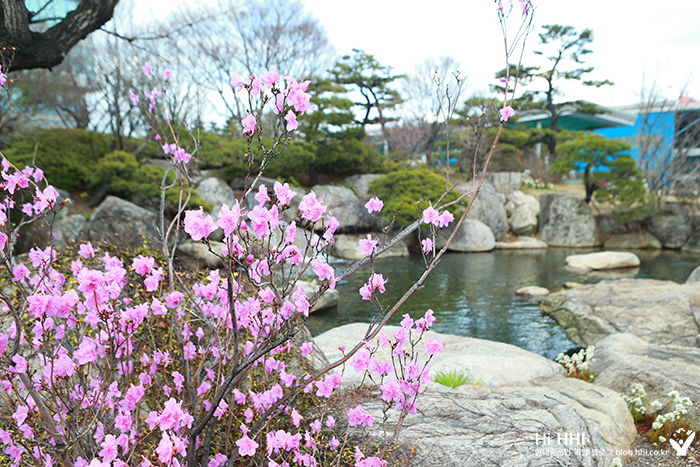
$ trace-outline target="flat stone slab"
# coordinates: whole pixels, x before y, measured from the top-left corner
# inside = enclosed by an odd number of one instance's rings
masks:
[[[624,332],[629,332],[649,343],[660,345],[668,345],[672,344],[693,347],[698,346],[698,340],[700,317],[700,282],[686,284],[648,279],[621,279],[601,282],[551,294],[541,303],[541,311],[552,317],[565,328],[568,337],[577,344],[583,347],[593,345],[608,335]]]
[[[547,243],[530,236],[519,236],[516,241],[510,242],[495,242],[495,249],[544,249],[548,248]]]
[[[602,270],[623,268],[636,267],[640,265],[640,260],[634,253],[628,252],[620,252],[605,251],[587,254],[566,256],[566,261],[567,265],[575,269],[588,270]]]
[[[516,290],[516,295],[528,296],[537,297],[542,297],[547,295],[551,292],[546,288],[538,286],[525,286],[527,287],[522,287]]]
[[[636,435],[635,425],[624,401],[615,391],[562,376],[562,367],[550,360],[512,345],[484,340],[427,332],[423,339],[440,338],[445,346],[444,352],[434,356],[430,363],[431,375],[439,371],[457,371],[481,382],[480,386],[469,384],[453,389],[433,383],[419,401],[420,408],[417,414],[406,417],[399,439],[399,445],[418,448],[417,455],[412,460],[412,465],[469,466],[541,466],[560,465],[583,466],[608,466],[611,459],[607,457],[607,449],[628,449]],[[342,344],[348,349],[366,336],[367,324],[355,323],[330,330],[316,337],[314,342],[332,363],[344,355],[337,347]],[[556,444],[558,435],[565,436],[569,433],[586,433],[586,450],[581,450],[581,454],[565,459],[562,446]],[[357,385],[361,377],[348,362],[345,366],[343,385]],[[370,402],[362,405],[375,416],[375,427],[381,419],[381,404]],[[380,362],[390,359],[389,350],[379,350],[376,355]],[[398,326],[385,326],[384,333],[390,337]],[[545,435],[553,438],[552,444],[544,446]],[[392,429],[392,419],[387,425]],[[381,434],[371,431],[372,436]]]

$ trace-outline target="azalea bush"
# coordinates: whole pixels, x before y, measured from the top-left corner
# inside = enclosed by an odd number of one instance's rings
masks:
[[[180,190],[173,220],[168,221],[161,206],[160,227],[162,251],[157,255],[139,254],[126,260],[88,243],[77,246],[79,256],[65,266],[53,246],[32,249],[22,262],[12,255],[20,227],[33,222],[49,222],[63,206],[40,168],[16,166],[1,157],[3,200],[0,204],[0,260],[4,264],[5,284],[0,293],[0,438],[4,453],[14,465],[118,466],[329,465],[382,466],[405,417],[419,409],[419,397],[431,381],[428,366],[432,356],[442,351],[442,342],[425,336],[435,319],[431,309],[418,318],[405,315],[400,328],[387,337],[381,328],[436,266],[445,250],[434,250],[435,230],[456,221],[446,209],[445,194],[431,202],[401,234],[381,247],[371,235],[360,241],[367,256],[341,273],[328,264],[328,252],[340,222],[314,192],[298,195],[287,184],[259,185],[251,207],[243,203],[264,170],[289,143],[301,117],[311,109],[307,83],[280,77],[273,68],[244,79],[236,76],[230,83],[237,92],[247,94],[250,111],[241,121],[248,145],[246,191],[233,205],[223,205],[216,219],[201,210],[185,210],[193,195],[190,168],[195,162],[164,113],[169,70],[157,76],[147,62],[142,71],[155,82],[151,90],[130,93],[131,102],[150,118],[154,137],[172,164],[161,180],[161,203],[164,207],[167,190]],[[357,292],[381,311],[360,342],[341,350],[344,357],[312,366],[316,349],[303,324],[321,295],[365,264],[370,264],[367,283]],[[379,298],[391,283],[379,270],[372,259],[422,227],[425,271],[398,302],[387,307]],[[204,244],[223,261],[223,267],[192,283],[174,269],[174,247],[186,237]],[[371,414],[358,398],[340,387],[348,366],[374,384],[384,409]],[[260,123],[263,107],[270,104],[279,119],[265,141]],[[310,298],[297,282],[307,270],[317,276],[320,289]],[[295,196],[302,197],[296,217],[290,224],[280,221]],[[385,206],[377,197],[366,204],[367,211],[379,216]],[[214,249],[208,238],[219,230],[224,244]],[[379,360],[377,351],[390,347],[391,359]],[[372,435],[381,426],[384,436]]]

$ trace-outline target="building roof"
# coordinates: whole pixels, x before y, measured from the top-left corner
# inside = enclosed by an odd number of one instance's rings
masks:
[[[578,111],[578,107],[573,104],[568,104],[561,108],[559,116],[559,127],[568,130],[593,130],[603,128],[634,125],[637,113],[597,106],[605,111],[597,114],[589,114]],[[551,126],[551,122],[550,113],[543,109],[532,109],[527,111],[518,112],[518,123],[525,124],[526,128],[536,128],[540,122],[543,129]]]

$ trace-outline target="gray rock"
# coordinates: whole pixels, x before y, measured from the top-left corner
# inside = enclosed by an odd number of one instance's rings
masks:
[[[660,241],[664,248],[675,249],[681,249],[686,243],[692,232],[692,225],[690,217],[687,211],[683,205],[678,203],[671,203],[667,205],[665,210],[646,220],[649,232],[655,236]]]
[[[625,395],[630,395],[633,385],[640,383],[648,394],[644,400],[647,407],[655,399],[664,405],[660,412],[664,414],[671,401],[667,394],[673,390],[677,390],[681,396],[689,397],[694,403],[682,418],[695,428],[700,424],[700,387],[697,382],[700,374],[700,349],[673,345],[655,345],[628,333],[619,333],[607,337],[599,341],[596,345],[595,357],[590,369],[597,373],[595,384],[607,387]]]
[[[528,177],[526,174],[518,172],[487,172],[484,179],[488,181],[494,186],[496,191],[505,195],[508,195],[516,190],[520,190],[522,183],[524,177]]]
[[[700,254],[700,229],[696,228],[692,233],[690,237],[680,251],[688,253]]]
[[[599,270],[623,268],[636,267],[640,266],[640,260],[634,253],[626,252],[618,252],[605,251],[580,255],[571,255],[566,257],[566,262],[568,266],[575,269],[588,270]]]
[[[485,224],[477,220],[469,219],[465,219],[449,246],[447,250],[462,252],[475,252],[490,251],[494,248],[496,243],[492,230]],[[440,229],[436,237],[436,248],[440,249],[445,246],[446,242],[454,229],[456,222],[450,227]]]
[[[542,297],[547,295],[551,292],[546,288],[538,286],[525,286],[527,287],[522,287],[516,290],[516,295],[519,295],[535,297]]]
[[[510,193],[507,197],[508,201],[505,204],[505,209],[511,213],[523,206],[527,207],[534,215],[538,215],[540,210],[540,203],[534,196],[526,194],[519,190],[517,190]]]
[[[260,177],[257,181],[252,188],[252,191],[257,191],[260,184],[264,184],[270,189],[272,188],[276,180],[268,177]],[[238,191],[244,191],[246,183],[246,178],[235,178],[230,185],[233,190]],[[251,177],[247,180],[249,185],[253,183],[255,177]]]
[[[671,344],[695,347],[700,329],[700,283],[682,285],[674,282],[645,279],[623,279],[612,281],[603,281],[597,284],[583,286],[549,295],[541,304],[541,311],[552,317],[565,328],[568,337],[578,345],[585,347],[595,344],[608,335],[623,332],[629,332],[650,343],[660,345],[667,345]]]
[[[316,193],[317,197],[324,197],[324,205],[328,206],[327,214],[331,214],[340,220],[340,225],[336,231],[337,234],[348,233],[359,233],[371,231],[376,225],[376,221],[374,217],[370,215],[364,205],[351,189],[345,187],[325,185],[315,185],[312,190]]]
[[[538,228],[538,223],[537,214],[532,211],[530,207],[523,205],[514,210],[509,220],[509,225],[514,234],[519,235],[528,235],[536,233]]]
[[[354,260],[360,259],[366,256],[361,252],[361,248],[358,242],[361,239],[366,238],[367,234],[352,234],[342,235],[335,235],[335,242],[331,249],[331,254],[339,258]],[[406,241],[400,241],[390,249],[375,258],[405,257],[409,255],[408,247]],[[380,240],[377,246],[379,248],[384,245],[384,234],[373,232],[370,234],[373,239],[379,238]]]
[[[507,235],[509,228],[506,212],[501,199],[492,184],[485,182],[482,187],[466,218],[477,220],[485,224],[491,229],[496,240],[501,240]],[[464,193],[469,193],[472,189],[472,183],[468,182],[455,186],[455,190]]]
[[[438,371],[457,369],[479,381],[486,387],[497,387],[502,385],[523,383],[536,378],[558,375],[563,371],[561,365],[543,357],[510,344],[438,333],[429,330],[422,339],[439,338],[445,346],[445,352],[434,355],[430,363],[431,375]],[[368,325],[363,323],[353,323],[334,328],[315,337],[316,342],[330,361],[335,361],[343,356],[337,346],[344,344],[348,350],[365,338]],[[345,373],[344,384],[353,385],[360,383],[362,377],[351,368]],[[381,362],[390,359],[391,348],[378,349],[376,356]],[[391,336],[398,326],[385,326],[383,330],[387,336]],[[426,362],[423,354],[421,362]]]
[[[545,249],[549,246],[544,242],[533,237],[529,236],[519,236],[516,241],[512,242],[496,242],[495,247],[497,249]]]
[[[365,201],[369,200],[373,196],[368,193],[369,184],[373,181],[386,176],[385,174],[363,174],[361,175],[353,175],[343,180],[343,184],[350,186],[353,189],[360,200]]]
[[[606,241],[604,245],[605,249],[619,249],[623,250],[632,249],[661,249],[662,246],[658,239],[649,233],[635,234],[629,233],[631,234],[621,234],[615,235]]]
[[[541,207],[539,219],[540,229],[540,237],[551,246],[567,246],[588,247],[597,246],[600,242],[595,221],[590,207],[585,202],[583,197],[568,196],[551,193],[547,193],[540,196]]]
[[[700,266],[693,270],[693,271],[690,275],[686,280],[685,283],[687,284],[696,282],[700,282]]]
[[[606,467],[612,459],[606,454],[608,448],[601,437],[586,419],[574,409],[549,394],[544,395],[510,392],[479,395],[465,394],[444,388],[428,388],[421,397],[419,413],[405,418],[398,441],[400,445],[417,448],[417,454],[411,458],[411,465],[417,467],[439,466],[450,467],[517,466],[542,467],[559,466],[584,467]],[[381,405],[375,403],[362,405],[373,413],[376,420],[381,420]],[[585,435],[585,445],[576,445],[575,435]],[[558,435],[572,444],[566,446],[557,444]],[[382,436],[381,432],[376,428],[371,435]],[[396,420],[390,419],[388,429],[392,428]]]
[[[55,245],[58,249],[64,247],[80,237],[82,231],[88,223],[84,216],[77,214],[73,215],[70,215],[60,219],[54,227],[54,233],[56,236],[55,241]]]
[[[196,242],[187,242],[177,246],[177,256],[183,266],[188,269],[193,270],[203,268],[208,268],[215,269],[223,266],[223,260],[210,251],[206,244]],[[220,255],[223,243],[209,240],[213,251]]]
[[[125,200],[109,195],[96,209],[84,229],[86,240],[96,242],[109,242],[115,245],[136,248],[144,246],[144,240],[153,247],[160,246],[160,239],[157,228],[158,216],[147,210]]]
[[[223,204],[230,206],[234,205],[236,200],[235,194],[232,188],[223,180],[216,178],[206,178],[197,185],[197,191],[200,196],[214,205],[212,212],[214,220],[217,220],[219,211],[220,211]]]
[[[421,407],[417,414],[406,417],[399,440],[399,444],[419,447],[418,455],[411,461],[420,465],[474,466],[491,465],[548,465],[556,455],[557,434],[586,432],[587,446],[591,449],[628,449],[636,434],[632,419],[622,398],[614,391],[562,376],[562,367],[547,359],[509,344],[435,333],[430,331],[422,339],[440,338],[444,345],[444,352],[434,356],[430,363],[431,373],[455,370],[481,382],[482,386],[466,385],[451,389],[433,383],[419,400]],[[355,323],[333,329],[316,337],[314,341],[332,363],[343,356],[337,347],[344,344],[347,350],[366,337],[367,324]],[[602,455],[594,463],[592,458],[572,458],[566,465],[606,465]],[[358,385],[362,377],[349,366],[345,372],[344,385]],[[362,406],[374,413],[377,421],[382,406],[364,402]],[[390,349],[379,349],[376,355],[379,361],[390,359]],[[398,328],[388,325],[383,330],[389,337]],[[540,448],[553,448],[550,452],[540,451],[542,458],[532,455]],[[547,435],[553,438],[552,444],[543,446],[542,441]]]
[[[317,302],[312,307],[312,311],[318,311],[336,306],[339,304],[339,292],[334,289],[328,289],[319,297]],[[313,281],[301,281],[297,282],[298,285],[302,285],[304,287],[305,293],[308,299],[311,299],[315,293],[319,290],[319,283],[314,279]]]

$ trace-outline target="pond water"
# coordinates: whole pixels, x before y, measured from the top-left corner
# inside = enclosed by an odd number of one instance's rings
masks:
[[[594,252],[590,249],[567,249],[551,248],[544,250],[497,250],[486,253],[448,253],[428,278],[423,289],[417,291],[390,320],[389,324],[399,324],[402,314],[408,313],[415,318],[420,317],[429,308],[433,308],[437,320],[432,329],[442,333],[485,339],[513,344],[549,358],[576,346],[567,337],[562,327],[539,311],[539,302],[522,299],[515,295],[515,290],[523,286],[538,285],[552,290],[561,288],[564,282],[595,283],[605,279],[628,278],[648,278],[670,280],[682,283],[700,262],[700,257],[667,250],[650,252],[636,251],[641,261],[641,266],[632,270],[584,273],[565,268],[565,256]],[[306,324],[314,335],[334,327],[353,322],[370,322],[377,314],[377,308],[360,297],[358,290],[368,278],[370,270],[366,267],[336,286],[341,296],[338,307],[312,314]],[[416,255],[405,258],[379,260],[375,262],[375,270],[389,279],[386,286],[387,292],[381,296],[381,304],[387,308],[393,305],[421,274],[425,268],[422,258]],[[344,264],[334,264],[337,271],[345,268]]]

